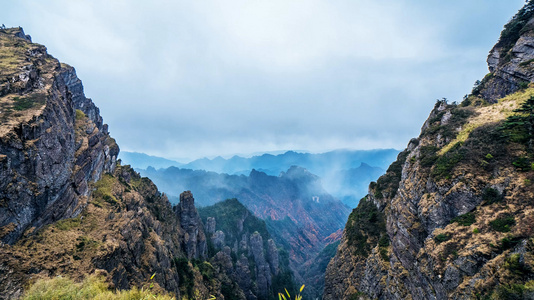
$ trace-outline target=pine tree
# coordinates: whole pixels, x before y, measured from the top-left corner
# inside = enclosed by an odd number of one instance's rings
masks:
[[[534,96],[531,96],[528,100],[523,103],[519,108],[514,110],[514,115],[508,117],[501,128],[505,132],[504,136],[510,138],[511,141],[521,143],[526,143],[528,147],[529,152],[532,152],[533,148],[534,120]]]

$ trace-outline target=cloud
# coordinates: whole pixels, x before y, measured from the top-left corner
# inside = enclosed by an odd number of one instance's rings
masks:
[[[236,0],[230,1],[201,0],[197,1],[110,1],[24,0],[4,4],[2,18],[8,26],[23,26],[36,42],[45,44],[51,54],[75,67],[84,83],[87,96],[93,98],[122,148],[170,157],[199,157],[287,149],[306,149],[319,152],[339,148],[403,148],[411,137],[416,136],[436,99],[444,97],[457,101],[470,90],[474,81],[483,77],[487,70],[484,60],[504,24],[523,5],[523,1],[474,0],[468,1],[359,0],[257,1]]]

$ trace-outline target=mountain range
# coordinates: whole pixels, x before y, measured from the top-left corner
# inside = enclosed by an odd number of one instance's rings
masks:
[[[199,203],[203,203],[204,196],[200,194],[196,182],[201,181],[201,176],[206,176],[205,180],[212,182],[217,181],[213,177],[219,177],[218,182],[226,175],[248,175],[253,169],[276,177],[293,166],[299,166],[320,177],[324,188],[332,195],[350,207],[355,207],[360,199],[367,193],[369,182],[375,180],[386,171],[387,165],[394,160],[399,151],[392,149],[376,149],[374,150],[339,150],[319,154],[303,153],[288,151],[280,155],[265,154],[248,158],[236,156],[229,159],[219,157],[212,159],[199,159],[186,164],[179,163],[163,158],[139,153],[121,152],[120,158],[123,163],[131,165],[137,170],[146,176],[158,181],[158,186],[168,194],[175,197],[185,190],[194,190]],[[173,167],[173,176],[180,176],[180,180],[169,178],[165,183],[164,176],[152,177],[156,175],[153,169],[148,173],[148,168],[163,169]],[[175,168],[184,169],[179,175]],[[184,170],[198,171],[209,171],[204,173],[200,172],[189,172]],[[158,170],[162,173],[170,173],[163,170]],[[218,172],[221,176],[213,174]],[[228,182],[225,187],[229,188]],[[170,180],[174,184],[169,184]]]
[[[461,102],[436,101],[417,138],[411,139],[382,176],[369,184],[368,193],[348,215],[349,209],[322,187],[320,168],[291,166],[274,175],[274,170],[253,169],[245,175],[214,174],[238,187],[239,199],[230,199],[196,209],[194,195],[189,191],[181,192],[173,205],[151,180],[118,160],[119,147],[109,132],[92,100],[84,96],[82,84],[73,67],[59,62],[20,28],[0,28],[0,242],[0,299],[38,299],[79,298],[82,292],[113,295],[129,291],[145,299],[164,295],[184,299],[276,299],[279,293],[299,294],[295,283],[304,280],[312,285],[311,298],[322,292],[323,299],[534,299],[534,0],[530,0],[505,26],[497,43],[491,50],[487,60],[490,71]],[[177,167],[149,172],[186,172]],[[361,163],[336,170],[365,167]],[[95,289],[79,289],[85,285],[92,285]],[[336,226],[341,228],[327,236]]]
[[[179,192],[185,188],[192,191],[198,204],[202,206],[209,206],[234,197],[257,217],[265,221],[269,232],[276,243],[288,251],[291,268],[297,276],[305,276],[308,266],[323,249],[329,244],[340,239],[340,233],[346,222],[350,209],[323,189],[319,177],[300,167],[293,166],[278,176],[272,176],[260,171],[252,170],[248,176],[221,174],[199,170],[181,169],[173,167],[157,170],[150,168],[146,170],[140,170],[141,175],[151,178],[161,190],[167,192],[171,203],[179,200],[173,194]],[[316,287],[310,284],[314,289],[322,290],[322,286]],[[298,277],[300,281],[307,282],[306,278]]]

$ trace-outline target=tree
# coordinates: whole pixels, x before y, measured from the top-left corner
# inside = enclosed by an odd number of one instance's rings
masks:
[[[524,102],[519,108],[514,110],[514,114],[506,119],[502,127],[501,128],[504,132],[504,136],[507,137],[514,142],[522,143],[526,143],[528,147],[529,152],[532,152],[533,148],[533,144],[534,124],[534,96],[532,96]]]

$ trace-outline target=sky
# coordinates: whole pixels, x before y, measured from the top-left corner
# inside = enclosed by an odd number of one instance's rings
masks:
[[[460,101],[488,71],[485,59],[490,49],[495,44],[504,25],[524,4],[523,0],[272,0],[193,1],[169,0],[134,1],[130,0],[50,0],[20,0],[3,2],[0,21],[9,27],[21,26],[34,42],[46,45],[50,54],[75,68],[84,85],[86,96],[92,98],[122,150],[145,153],[186,162],[198,158],[288,150],[303,150],[318,153],[338,149],[405,148],[410,139],[419,135],[421,127],[437,99],[446,98],[450,101]]]

